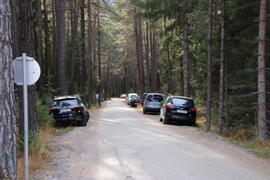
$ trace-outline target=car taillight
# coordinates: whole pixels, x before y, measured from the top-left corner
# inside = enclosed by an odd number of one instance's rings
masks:
[[[195,107],[190,109],[192,110],[190,111],[194,111],[195,113],[196,109]]]
[[[174,107],[172,104],[168,104],[165,106],[169,109],[175,109],[175,105]]]
[[[50,108],[49,111],[51,112],[55,112],[59,109],[55,108]]]
[[[76,106],[71,108],[73,110],[82,110],[83,108],[83,106]]]

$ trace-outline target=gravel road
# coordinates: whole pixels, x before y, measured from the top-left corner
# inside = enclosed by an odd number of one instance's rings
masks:
[[[51,143],[54,149],[53,160],[50,168],[38,170],[34,174],[33,179],[40,180],[270,180],[270,163],[265,160],[257,158],[245,150],[225,142],[217,136],[211,134],[203,135],[194,127],[173,125],[164,125],[159,122],[159,116],[155,115],[143,115],[141,111],[127,106],[122,99],[112,99],[112,101],[106,103],[104,107],[91,114],[91,118],[87,127],[79,127],[64,135],[55,137]]]

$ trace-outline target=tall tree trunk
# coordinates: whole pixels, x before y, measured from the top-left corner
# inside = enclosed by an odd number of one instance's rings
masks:
[[[41,67],[41,69],[45,69],[44,65],[43,56],[43,49],[42,32],[42,19],[41,4],[41,0],[36,0],[35,13],[36,11],[36,24],[34,24],[35,34],[35,57],[38,59],[36,59],[39,63]],[[41,93],[44,92],[44,87],[46,75],[45,73],[43,74],[42,74],[38,83],[37,84],[37,88]]]
[[[0,40],[1,38],[0,45],[0,98],[1,96],[0,105],[0,152],[0,179],[10,179],[15,180],[16,178],[17,165],[16,156],[16,123],[14,98],[14,85],[13,78],[12,65],[11,67],[13,57],[12,52],[11,26],[11,19],[10,4],[9,0],[0,1]]]
[[[101,105],[100,102],[101,104],[101,100],[100,97],[101,98],[103,83],[101,75],[101,33],[100,16],[100,0],[98,0],[97,15],[97,28],[98,44],[98,89],[99,99],[98,101],[99,105]]]
[[[87,79],[86,61],[86,52],[85,35],[85,4],[84,0],[80,0],[80,60],[80,69],[81,69],[80,73],[79,77],[80,75],[80,88],[83,100],[86,101],[87,101],[87,92],[85,87],[85,83],[84,79]],[[87,82],[86,83],[87,85]]]
[[[174,94],[173,82],[172,77],[172,65],[170,55],[170,51],[169,42],[170,41],[166,40],[166,44],[167,58],[167,69],[166,67],[168,82],[168,88],[167,92]],[[163,21],[164,24],[163,24],[165,32],[165,36],[168,37],[168,34],[166,20],[166,16]]]
[[[213,0],[209,0],[208,20],[208,53],[207,70],[207,102],[206,117],[205,132],[207,132],[211,131],[211,108],[212,102],[211,104],[212,90],[212,22],[213,4]]]
[[[92,73],[93,68],[92,65],[92,46],[92,36],[93,32],[92,27],[92,1],[90,0],[88,0],[87,9],[88,27],[88,48],[86,65],[87,69],[86,71],[87,79],[87,86],[85,87],[86,89],[88,100],[89,105],[91,103],[92,103],[93,98],[92,85],[93,87],[92,78],[93,80]]]
[[[223,134],[224,124],[224,93],[225,71],[225,57],[224,53],[225,37],[225,0],[222,0],[221,9],[221,37],[220,56],[220,78],[219,97],[219,107],[218,126],[218,132],[221,134]]]
[[[19,9],[18,24],[18,30],[19,34],[18,45],[18,52],[20,53],[15,56],[21,56],[23,52],[24,53],[25,53],[29,56],[35,57],[34,46],[34,34],[32,20],[31,18],[33,14],[32,13],[32,1],[30,0],[21,0],[18,5]],[[29,112],[29,131],[31,131],[35,132],[37,129],[37,122],[36,101],[36,90],[35,86],[28,86],[28,100],[29,104],[28,108]],[[23,109],[21,108],[20,111],[21,118],[19,128],[20,136],[23,137],[24,132],[23,113]],[[20,99],[19,104],[20,102],[20,107],[24,107],[23,106],[23,98],[22,87],[20,87]]]
[[[57,41],[56,18],[56,9],[55,4],[56,6],[56,0],[52,1],[51,0],[52,14],[52,20],[53,42],[53,46],[52,61],[50,65],[52,70],[54,82],[53,81],[55,89],[59,89],[58,79],[59,75],[58,68],[57,53],[58,55],[57,46]]]
[[[71,47],[71,57],[70,62],[71,60],[71,65],[70,82],[72,82],[70,85],[70,93],[72,94],[76,93],[78,89],[77,86],[78,82],[76,81],[75,72],[79,72],[79,68],[78,70],[79,65],[77,61],[78,61],[78,48],[77,50],[78,42],[78,4],[77,0],[73,0],[70,2],[71,6]]]
[[[144,67],[143,49],[142,29],[142,17],[137,14],[136,9],[135,11],[135,31],[136,45],[137,63],[138,76],[139,86],[139,90],[140,94],[143,94],[145,90]]]
[[[187,17],[186,13],[186,9],[184,15],[184,21],[183,38],[183,47],[184,51],[183,64],[183,74],[184,96],[189,97],[189,78],[190,80],[189,75],[189,26]],[[186,6],[185,8],[187,8]]]
[[[267,115],[266,96],[266,76],[265,78],[266,71],[265,66],[267,54],[266,53],[266,46],[267,42],[266,38],[267,26],[267,15],[268,1],[266,0],[261,0],[260,5],[260,15],[259,30],[259,34],[258,55],[258,139],[264,141],[262,140],[266,140],[269,136],[269,134],[267,124]]]
[[[157,91],[157,65],[156,61],[157,55],[157,45],[156,34],[155,30],[152,30],[152,32],[150,32],[151,50],[151,78],[152,76],[151,85],[151,91]]]
[[[145,37],[146,41],[145,39],[145,56],[146,64],[146,68],[147,84],[146,82],[147,86],[147,90],[149,93],[150,89],[151,76],[150,73],[150,63],[149,48],[149,25],[147,21],[146,23],[146,31],[145,35],[146,33]]]
[[[49,59],[51,59],[50,53],[52,49],[51,48],[50,40],[49,27],[48,13],[47,9],[48,3],[47,5],[47,0],[43,0],[43,15],[44,33],[45,46],[44,51],[44,68],[46,72],[44,73],[47,75],[50,73],[48,72],[51,67],[49,67]]]
[[[65,51],[66,47],[65,38],[65,0],[55,0],[56,4],[55,3],[56,13],[56,24],[57,34],[56,32],[57,40],[57,51],[58,71],[58,85],[60,86],[60,90],[62,95],[66,95],[67,93],[68,88],[67,87],[66,68]]]

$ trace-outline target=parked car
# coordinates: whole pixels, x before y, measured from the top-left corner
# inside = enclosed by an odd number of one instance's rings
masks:
[[[143,107],[143,104],[148,93],[144,93],[141,97],[140,99],[140,103]]]
[[[54,118],[57,125],[66,123],[70,123],[73,122],[82,126],[86,126],[89,119],[89,113],[78,95],[75,95],[71,96],[61,96],[55,97],[54,101],[51,108],[50,109],[50,113],[52,113]]]
[[[122,94],[121,93],[120,98],[126,98],[128,96],[126,94]]]
[[[143,113],[146,114],[148,112],[160,112],[160,110],[164,101],[166,97],[164,94],[156,93],[148,93],[146,96],[145,100],[143,104]]]
[[[169,96],[166,100],[161,109],[160,118],[160,120],[164,123],[162,124],[167,124],[171,121],[186,122],[190,124],[191,125],[196,125],[196,108],[194,104],[194,102],[191,98],[179,96]]]
[[[130,104],[131,107],[137,107],[138,106],[140,101],[140,97],[139,96],[135,96],[135,95],[131,97]]]
[[[136,97],[139,95],[136,93],[129,93],[127,99],[127,104],[130,105],[130,102],[133,96],[137,96]]]

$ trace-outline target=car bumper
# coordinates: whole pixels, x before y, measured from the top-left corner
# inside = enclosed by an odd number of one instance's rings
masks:
[[[192,122],[196,121],[196,116],[188,115],[173,114],[166,114],[166,115],[165,117],[169,120],[181,121],[185,122],[184,121],[188,122]]]
[[[54,118],[56,122],[69,122],[76,121],[74,122],[81,121],[83,120],[82,116],[73,116],[71,117],[56,117]]]
[[[152,107],[145,107],[144,110],[147,111],[156,112],[160,112],[160,109],[162,108]]]

